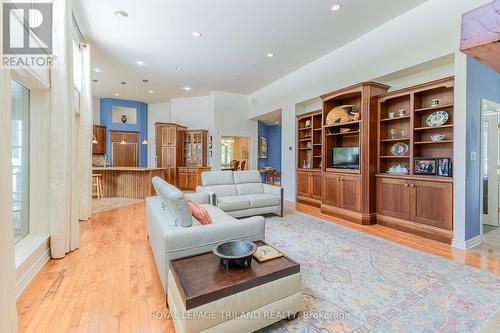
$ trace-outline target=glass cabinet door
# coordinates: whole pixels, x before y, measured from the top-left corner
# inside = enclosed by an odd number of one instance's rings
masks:
[[[193,134],[193,146],[194,144],[193,153],[193,164],[197,165],[201,165],[202,147],[202,137],[201,133],[198,132]]]

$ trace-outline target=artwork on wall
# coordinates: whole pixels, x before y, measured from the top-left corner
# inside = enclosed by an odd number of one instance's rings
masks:
[[[126,107],[116,106],[112,106],[112,123],[132,124],[131,125],[137,124],[137,110],[136,108]]]
[[[248,146],[245,145],[241,147],[241,152],[242,160],[248,160],[248,155],[249,151],[248,150]]]
[[[267,157],[268,146],[267,143],[267,138],[263,136],[260,136],[259,138],[259,142],[258,157],[261,159],[266,159]]]

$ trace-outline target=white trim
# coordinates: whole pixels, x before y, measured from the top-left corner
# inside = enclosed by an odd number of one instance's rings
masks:
[[[479,245],[483,242],[483,238],[482,235],[479,235],[466,241],[459,240],[457,239],[453,239],[452,242],[451,247],[467,251]]]
[[[16,257],[16,298],[20,297],[22,293],[28,285],[43,267],[50,258],[50,240],[48,235],[29,235],[17,244],[15,253]]]

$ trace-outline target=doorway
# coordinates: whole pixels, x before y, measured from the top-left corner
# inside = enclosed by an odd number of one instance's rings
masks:
[[[230,136],[221,136],[221,148],[220,161],[222,170],[230,170],[234,171],[241,170],[248,170],[250,163],[251,139],[250,137]]]

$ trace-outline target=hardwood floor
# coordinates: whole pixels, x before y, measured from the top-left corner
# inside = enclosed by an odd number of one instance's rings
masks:
[[[18,301],[19,332],[174,332],[173,325],[170,319],[151,319],[150,314],[157,311],[166,315],[165,298],[146,235],[145,216],[145,203],[140,203],[96,214],[88,221],[80,223],[81,239],[81,248],[69,254],[63,259],[50,261],[32,281]],[[335,223],[378,236],[414,248],[499,274],[500,274],[500,258],[453,249],[448,245],[377,225],[367,227],[335,219]],[[320,213],[319,209],[305,205],[287,202],[286,209],[295,210],[334,222],[333,218]]]

